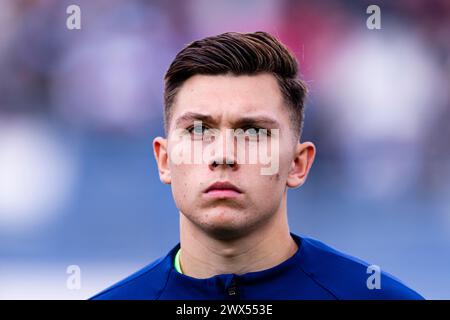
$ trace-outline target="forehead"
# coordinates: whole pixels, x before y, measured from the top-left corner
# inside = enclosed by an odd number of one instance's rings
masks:
[[[283,98],[276,79],[273,75],[268,74],[249,75],[196,75],[186,80],[177,94],[176,100],[172,112],[172,122],[176,123],[178,118],[187,112],[205,113],[210,115],[218,120],[225,120],[234,121],[242,117],[254,114],[269,116],[281,124],[288,120],[288,113],[283,104]]]

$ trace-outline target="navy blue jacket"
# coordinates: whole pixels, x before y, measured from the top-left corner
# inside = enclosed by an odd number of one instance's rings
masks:
[[[292,257],[278,265],[266,270],[239,275],[233,274],[221,274],[205,279],[196,279],[177,272],[174,267],[174,259],[180,245],[175,246],[166,256],[157,260],[139,271],[91,298],[105,300],[115,299],[190,300],[241,300],[250,299],[254,300],[301,299],[424,299],[420,295],[403,284],[397,279],[381,270],[379,288],[368,289],[367,281],[372,273],[367,271],[368,264],[360,260],[337,251],[316,240],[291,234],[299,248]]]

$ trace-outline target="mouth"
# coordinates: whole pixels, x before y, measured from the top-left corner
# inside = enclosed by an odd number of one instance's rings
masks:
[[[204,193],[207,197],[216,198],[232,198],[237,197],[243,193],[241,189],[231,183],[227,181],[219,181],[210,185],[204,192]]]

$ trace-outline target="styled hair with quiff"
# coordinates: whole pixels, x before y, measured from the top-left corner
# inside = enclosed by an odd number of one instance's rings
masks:
[[[261,73],[271,73],[277,80],[279,87],[290,113],[291,125],[297,140],[300,136],[303,127],[304,111],[304,102],[307,90],[306,85],[298,77],[298,64],[296,58],[282,43],[273,36],[265,32],[246,33],[229,32],[209,37],[190,43],[178,53],[166,72],[164,79],[164,123],[166,134],[169,130],[173,106],[178,92],[184,82],[189,78],[195,75],[220,75],[229,73],[235,75],[255,75]]]

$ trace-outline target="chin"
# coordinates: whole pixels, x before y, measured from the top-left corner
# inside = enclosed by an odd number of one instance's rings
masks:
[[[238,217],[231,215],[222,214],[219,216],[213,217],[209,217],[209,219],[204,220],[201,226],[202,229],[214,238],[222,240],[230,240],[234,239],[239,238],[247,234],[252,227],[248,225],[248,221],[245,221],[242,217]]]
[[[229,241],[234,240],[240,238],[246,234],[246,231],[242,229],[238,228],[234,228],[222,226],[209,226],[203,230],[212,238],[216,238],[214,239],[225,241]]]

